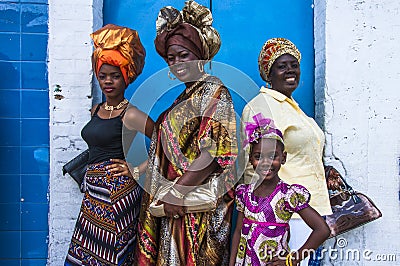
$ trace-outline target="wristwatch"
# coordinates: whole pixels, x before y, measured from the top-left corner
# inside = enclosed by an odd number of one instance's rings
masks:
[[[134,166],[132,175],[135,181],[138,181],[139,179],[139,173],[140,175],[139,170],[139,168],[137,167],[135,167]]]

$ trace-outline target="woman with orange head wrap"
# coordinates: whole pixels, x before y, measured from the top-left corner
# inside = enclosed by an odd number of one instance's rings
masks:
[[[85,193],[76,225],[64,265],[131,265],[133,261],[136,238],[137,219],[139,211],[139,201],[141,193],[141,189],[136,181],[140,174],[145,171],[146,164],[131,168],[125,160],[124,149],[130,146],[138,131],[150,138],[154,125],[153,121],[144,113],[129,104],[124,95],[126,89],[142,71],[144,64],[145,51],[141,43],[137,31],[128,28],[109,24],[91,34],[95,48],[92,57],[93,68],[106,101],[92,107],[92,117],[82,130],[82,137],[87,142],[89,149],[89,163],[83,184]]]

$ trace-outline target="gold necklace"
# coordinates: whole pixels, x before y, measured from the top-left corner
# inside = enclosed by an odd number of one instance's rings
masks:
[[[115,109],[118,110],[122,108],[122,107],[128,103],[128,100],[127,99],[123,99],[117,106],[108,105],[107,102],[105,102],[104,109],[108,111],[110,111],[109,119],[111,118],[113,110]]]
[[[198,79],[195,83],[188,88],[185,89],[187,95],[194,87],[195,87],[201,82],[205,80],[208,76],[211,76],[208,74],[204,74],[203,76]]]

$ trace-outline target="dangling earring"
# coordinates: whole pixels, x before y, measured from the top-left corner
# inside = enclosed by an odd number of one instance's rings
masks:
[[[271,81],[269,80],[266,81],[267,88],[271,89],[272,87]]]
[[[171,74],[171,71],[168,71],[168,78],[171,80],[175,80],[176,78],[177,77],[173,77]]]
[[[204,66],[201,61],[198,61],[198,64],[197,62],[199,70],[201,73],[204,72]]]

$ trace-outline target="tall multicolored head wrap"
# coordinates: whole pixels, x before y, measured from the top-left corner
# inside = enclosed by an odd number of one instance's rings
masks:
[[[220,35],[212,26],[213,18],[210,10],[207,8],[193,1],[186,1],[184,7],[181,12],[171,6],[163,7],[160,11],[156,23],[156,27],[157,35],[154,42],[156,49],[160,56],[166,59],[167,55],[168,47],[172,45],[179,45],[189,50],[197,56],[201,60],[211,60],[218,52],[221,44]]]
[[[145,50],[136,31],[126,27],[123,27],[111,24],[107,24],[107,25],[98,30],[90,35],[93,40],[95,49],[92,56],[92,61],[93,69],[97,76],[100,69],[103,64],[109,64],[120,68],[126,84],[127,86],[135,80],[137,76],[141,73],[145,62]]]
[[[301,57],[301,53],[294,44],[290,41],[284,38],[272,38],[267,41],[263,46],[260,52],[258,60],[259,71],[261,76],[263,80],[268,82],[268,78],[270,70],[275,60],[284,54],[289,54],[295,57],[300,64]]]
[[[250,122],[246,122],[245,128],[246,138],[243,143],[243,149],[247,150],[251,144],[256,143],[261,139],[274,139],[279,141],[284,144],[282,132],[276,127],[272,119],[268,118],[264,118],[262,114],[259,113],[253,116],[254,123]]]

